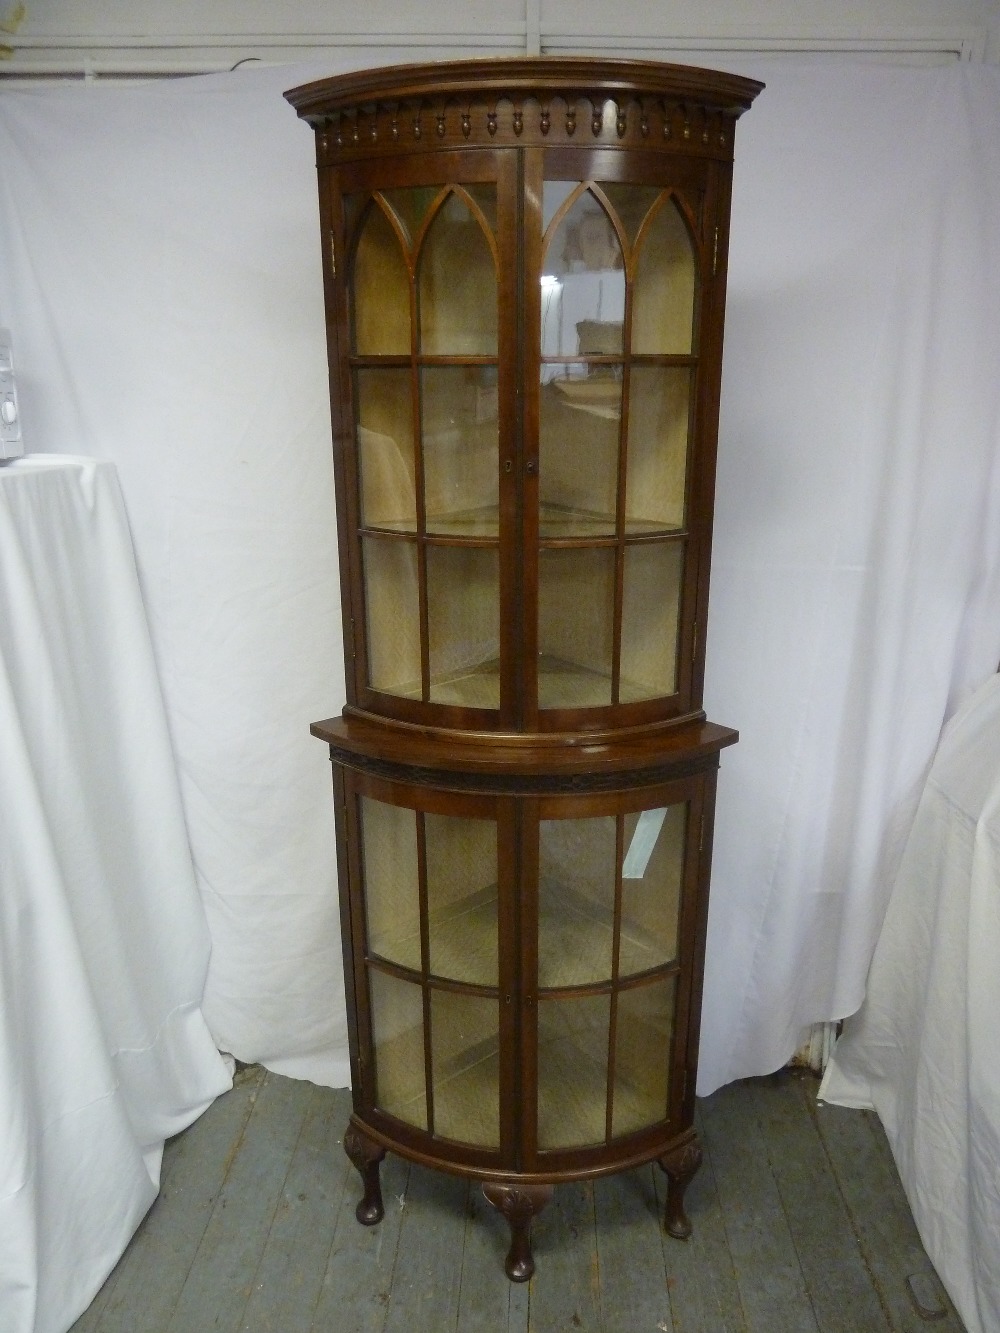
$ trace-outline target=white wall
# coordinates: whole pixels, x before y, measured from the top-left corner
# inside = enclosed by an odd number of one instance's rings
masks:
[[[257,0],[0,0],[0,76],[146,76],[227,70],[245,60],[278,63],[334,57],[346,48],[370,48],[373,60],[383,64],[387,46],[399,50],[402,58],[490,50],[500,53],[577,52],[676,54],[694,63],[713,63],[720,53],[871,54],[873,58],[922,63],[962,60],[1000,62],[1000,0],[842,0],[833,6],[826,0],[676,0],[671,3],[626,0],[602,5],[576,0],[449,0],[371,0],[362,7],[353,0],[283,0],[281,7]]]

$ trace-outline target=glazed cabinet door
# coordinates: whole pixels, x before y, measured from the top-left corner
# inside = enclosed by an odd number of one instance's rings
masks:
[[[698,409],[701,378],[719,358],[711,305],[711,222],[716,204],[716,168],[704,162],[610,152],[554,150],[529,155],[527,197],[537,203],[526,215],[526,304],[529,344],[538,354],[525,371],[531,394],[537,396],[528,448],[537,458],[537,494],[525,512],[537,520],[537,531],[526,535],[526,555],[537,553],[537,609],[536,669],[529,704],[530,722],[541,730],[633,725],[677,715],[697,706],[692,689],[699,556],[707,519],[697,481],[709,461],[699,446],[706,429]]]
[[[553,1172],[627,1154],[629,1140],[638,1154],[683,1126],[685,1062],[694,1055],[687,1042],[691,984],[697,961],[699,887],[703,870],[700,851],[704,798],[701,779],[650,790],[581,797],[553,796],[531,801],[530,829],[526,828],[522,912],[524,1122],[523,1170]]]
[[[514,921],[513,807],[490,796],[466,796],[384,782],[348,771],[344,779],[348,853],[349,911],[346,921],[352,936],[356,1055],[360,1080],[354,1104],[367,1120],[396,1139],[469,1165],[513,1165],[515,1148]]]
[[[327,175],[325,196],[336,258],[328,259],[328,290],[336,313],[336,447],[342,455],[342,560],[350,575],[345,592],[354,671],[349,687],[360,706],[402,719],[465,727],[512,725],[516,716],[514,559],[507,553],[516,541],[515,417],[517,214],[515,153],[478,151],[358,164]]]

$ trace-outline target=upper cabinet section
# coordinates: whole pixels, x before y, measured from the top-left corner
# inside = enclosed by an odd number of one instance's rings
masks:
[[[349,708],[425,727],[510,733],[568,733],[662,726],[700,712],[733,130],[760,85],[730,76],[647,63],[542,59],[406,67],[342,76],[286,94],[316,129],[325,247]]]

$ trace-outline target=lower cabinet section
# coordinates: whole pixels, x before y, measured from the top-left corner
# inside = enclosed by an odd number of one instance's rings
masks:
[[[451,765],[409,762],[405,753],[387,762],[341,723],[331,743],[340,831],[342,913],[354,1076],[354,1116],[345,1144],[365,1183],[357,1217],[368,1224],[379,1220],[378,1162],[388,1148],[428,1165],[482,1179],[487,1196],[512,1222],[512,1246],[506,1269],[514,1281],[531,1275],[530,1221],[560,1180],[593,1176],[659,1158],[670,1178],[667,1227],[687,1235],[682,1192],[699,1159],[692,1123],[714,789],[719,750],[734,733],[719,733],[687,749],[675,739],[669,752],[630,770],[623,754],[611,776],[550,745],[502,772],[476,771],[475,747],[457,748]]]

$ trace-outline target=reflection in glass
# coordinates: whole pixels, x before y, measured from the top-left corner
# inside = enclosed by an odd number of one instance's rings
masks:
[[[362,525],[414,531],[416,527],[411,379],[408,369],[358,369],[356,376],[357,439],[361,490]]]
[[[364,888],[366,909],[368,951],[400,965],[420,971],[421,956],[416,819],[415,811],[362,796],[359,806],[361,820]]]
[[[607,212],[591,191],[583,191],[573,202],[548,241],[542,267],[542,310],[541,349],[543,358],[608,355],[621,357],[625,300],[625,272],[620,242]],[[544,186],[548,209],[554,196],[565,196],[567,182],[546,182]],[[587,365],[574,368],[582,377],[588,373]],[[551,376],[551,368],[543,366],[543,380]]]
[[[653,204],[661,194],[660,187],[618,183],[602,183],[601,188],[608,198],[625,232],[630,244],[634,246],[639,230]]]
[[[573,375],[574,365],[546,366],[544,370],[553,372],[541,390],[539,440],[540,531],[542,537],[612,535],[615,529],[622,385],[619,366],[583,379]]]
[[[359,355],[409,354],[411,349],[409,276],[400,239],[381,207],[374,203],[368,209],[354,257],[352,289],[354,350]]]
[[[425,492],[426,524],[428,532],[467,536],[497,536],[499,509],[498,427],[497,369],[493,366],[435,366],[421,370],[421,414]]]
[[[419,697],[421,692],[418,556],[416,544],[412,541],[383,537],[367,536],[362,539],[364,586],[367,624],[368,679],[372,688],[410,697]]]
[[[418,288],[421,353],[433,355],[471,355],[496,356],[498,319],[496,265],[484,231],[460,193],[452,192],[435,216],[425,236],[418,264]]]
[[[494,820],[425,814],[426,875],[429,925],[429,965],[433,975],[480,985],[498,984],[497,857],[497,834]]]
[[[626,496],[626,531],[681,529],[684,523],[691,372],[685,368],[632,366],[630,381]]]
[[[686,803],[625,815],[621,922],[619,952],[619,975],[628,976],[673,962],[677,955],[679,919],[683,878],[685,838],[688,808]]]
[[[612,1133],[615,1138],[664,1121],[667,1117],[675,984],[673,976],[648,984],[620,991],[617,1000],[614,1083],[613,1088]]]
[[[441,192],[441,186],[422,186],[395,189],[383,191],[382,196],[402,223],[412,248],[416,241],[428,211]]]
[[[538,1022],[538,1077],[537,1136],[539,1149],[565,1148],[603,1143],[606,1138],[607,1059],[609,1031],[610,996],[603,994],[567,999],[540,998],[537,1008]]]
[[[452,993],[434,988],[431,993],[431,1017],[434,1130],[436,1135],[483,1147],[499,1147],[499,1000]]]
[[[372,1034],[375,1056],[376,1078],[376,1105],[399,1119],[423,1129],[427,1128],[424,1057],[422,990],[420,986],[385,973],[374,967],[368,967],[370,989]]]
[[[462,187],[470,196],[482,212],[491,231],[495,237],[497,230],[497,204],[496,185],[491,182],[474,184],[466,184]]]
[[[612,817],[542,820],[539,825],[538,981],[541,987],[561,987],[609,980],[612,972],[614,898],[616,871],[616,820]]]
[[[540,708],[575,708],[611,704],[615,567],[615,550],[604,547],[542,549],[539,559],[539,643],[538,686]]]
[[[692,239],[678,206],[672,198],[659,207],[641,243],[635,281],[632,326],[632,352],[638,354],[690,354],[692,347],[695,300],[695,257]]]
[[[684,550],[682,542],[639,542],[626,546],[622,613],[620,676],[620,701],[624,703],[673,694],[677,688],[677,654]]]
[[[479,708],[499,708],[499,557],[497,547],[450,546],[433,544],[427,547],[427,593],[430,675],[430,701]]]

